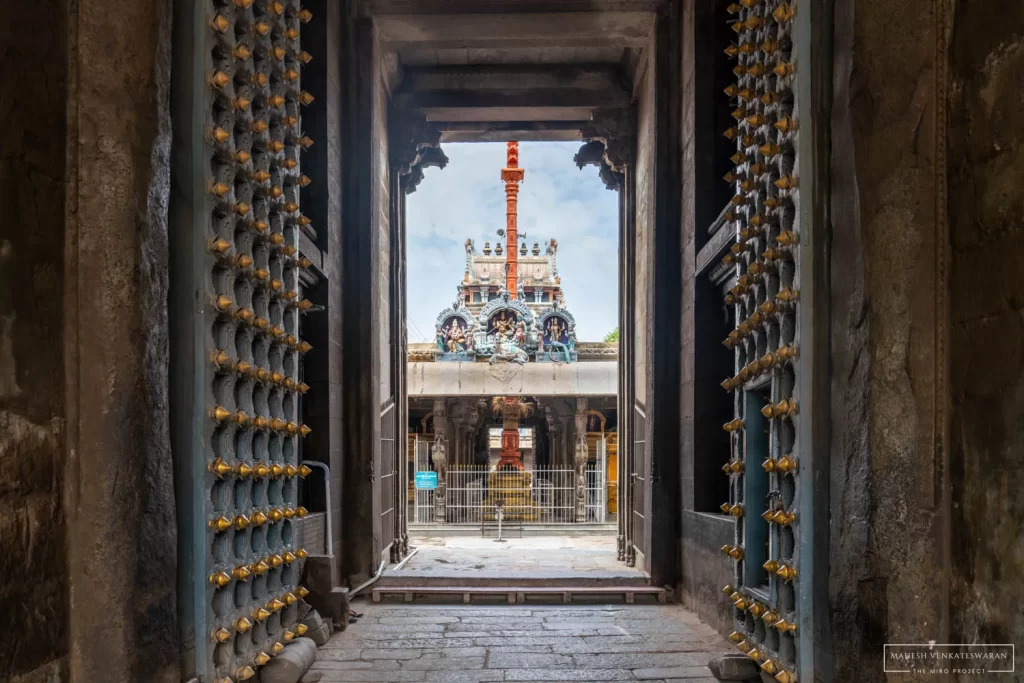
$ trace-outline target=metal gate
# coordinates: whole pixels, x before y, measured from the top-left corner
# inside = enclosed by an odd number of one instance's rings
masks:
[[[640,406],[634,405],[632,470],[630,474],[632,490],[632,537],[634,554],[638,554],[643,558],[646,553],[646,531],[645,504],[647,496],[647,460],[645,436],[646,430],[646,416]]]
[[[298,478],[308,472],[299,462],[300,439],[310,431],[301,423],[300,401],[308,387],[301,380],[300,358],[312,347],[300,339],[300,316],[313,305],[300,294],[298,271],[310,264],[298,253],[301,228],[308,222],[299,210],[300,188],[312,181],[300,172],[301,153],[312,141],[301,133],[301,108],[311,100],[301,88],[301,66],[311,57],[299,49],[300,25],[312,17],[294,0],[280,0],[257,7],[243,2],[213,4],[184,0],[175,3],[173,107],[174,138],[170,238],[171,419],[178,509],[184,676],[205,683],[247,680],[306,628],[297,623],[299,601],[308,592],[298,584],[306,551],[296,546],[292,519],[306,515],[298,500]]]
[[[434,490],[415,488],[414,493],[414,509],[412,517],[415,523],[421,524],[434,522]],[[415,472],[431,472],[431,450],[432,440],[422,439],[418,434],[414,443],[414,458]]]
[[[397,452],[396,445],[396,426],[395,421],[396,405],[394,401],[390,401],[380,414],[380,455],[381,471],[378,492],[380,503],[381,546],[379,550],[382,556],[400,536],[397,526],[396,503],[398,473],[396,463]]]

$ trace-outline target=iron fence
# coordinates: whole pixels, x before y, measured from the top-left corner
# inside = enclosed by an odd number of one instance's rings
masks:
[[[605,523],[607,515],[607,491],[603,460],[587,464],[583,479],[584,504],[582,517],[577,514],[577,472],[569,468],[538,467],[522,472],[512,470],[492,471],[486,466],[462,466],[450,469],[446,476],[443,508],[438,510],[436,504],[437,491],[429,489],[416,489],[410,519],[415,523],[479,524],[494,520],[497,506],[503,507],[505,521],[547,524]],[[421,468],[429,454],[429,444],[420,441],[416,446],[416,466]]]

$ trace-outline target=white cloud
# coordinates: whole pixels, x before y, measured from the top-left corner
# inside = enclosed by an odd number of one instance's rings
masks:
[[[578,170],[572,160],[580,142],[521,142],[519,163],[526,171],[519,195],[519,229],[531,244],[554,238],[558,241],[558,268],[568,308],[576,319],[580,341],[599,341],[617,325],[617,252],[618,194],[605,188],[593,166]],[[407,201],[408,309],[410,342],[432,340],[436,315],[454,301],[465,267],[464,241],[473,238],[479,251],[485,241],[498,242],[497,230],[505,225],[505,195],[500,173],[506,159],[505,143],[465,143],[443,145],[450,162],[444,170],[428,169],[424,180]]]

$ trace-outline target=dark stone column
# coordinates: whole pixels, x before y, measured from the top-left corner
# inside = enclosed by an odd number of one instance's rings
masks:
[[[379,520],[374,518],[374,498],[375,478],[381,474],[374,471],[374,454],[380,450],[380,325],[387,322],[380,320],[379,273],[380,238],[375,217],[380,208],[377,201],[380,179],[374,175],[375,129],[375,89],[378,85],[379,65],[378,47],[372,21],[358,18],[344,24],[342,70],[344,83],[342,128],[347,150],[343,155],[341,272],[342,306],[342,411],[344,464],[342,474],[343,491],[342,502],[342,574],[353,584],[361,583],[376,571],[379,561],[374,555],[374,529]]]
[[[646,366],[647,403],[647,453],[649,458],[650,495],[645,502],[648,512],[646,531],[649,536],[640,546],[649,549],[647,560],[653,585],[674,585],[678,575],[679,553],[679,438],[681,273],[679,167],[680,48],[678,16],[665,16],[657,19],[651,63],[654,78],[655,130],[653,236],[649,270],[650,291],[637,294],[648,297],[649,305],[646,335],[650,352]]]
[[[175,586],[176,528],[168,423],[167,208],[170,185],[170,125],[168,103],[170,68],[170,3],[163,0],[80,0],[68,23],[69,55],[65,279],[65,366],[68,460],[65,475],[65,505],[70,594],[69,657],[71,682],[148,681],[178,683],[179,673]]]

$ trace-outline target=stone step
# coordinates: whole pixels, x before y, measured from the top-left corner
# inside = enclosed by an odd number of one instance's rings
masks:
[[[429,602],[431,598],[461,596],[463,603],[470,604],[473,597],[492,597],[498,595],[505,596],[509,604],[526,603],[527,598],[554,598],[565,604],[571,604],[574,598],[589,598],[605,596],[622,597],[627,604],[633,604],[637,595],[653,596],[660,604],[668,601],[669,591],[660,587],[627,585],[585,586],[575,585],[557,587],[553,586],[523,586],[519,585],[471,586],[462,585],[438,586],[381,585],[377,583],[372,592],[373,602],[380,602],[386,597],[400,597],[406,602]]]
[[[483,588],[503,587],[522,588],[555,588],[576,587],[583,588],[628,587],[632,588],[649,587],[649,578],[647,574],[636,570],[612,571],[524,571],[502,570],[449,570],[433,568],[427,570],[407,569],[386,571],[374,587],[391,589],[396,586],[419,588],[443,588],[456,587]]]

